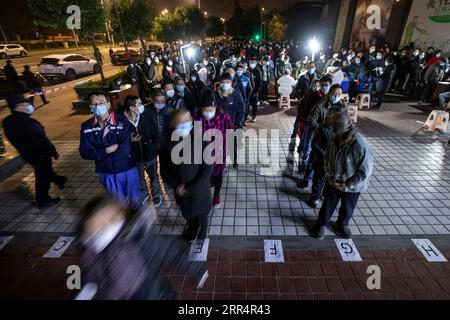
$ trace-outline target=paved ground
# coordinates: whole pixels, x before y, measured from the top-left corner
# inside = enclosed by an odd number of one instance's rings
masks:
[[[286,163],[288,141],[293,121],[293,110],[281,111],[272,106],[260,109],[260,116],[253,128],[274,128],[280,130],[279,143],[271,155],[278,158],[281,171],[261,171],[262,165],[241,165],[239,170],[228,169],[222,194],[223,206],[211,212],[209,235],[211,242],[208,261],[212,275],[206,288],[200,292],[195,291],[183,275],[171,274],[171,280],[182,298],[289,299],[336,298],[343,299],[402,298],[425,299],[449,299],[450,268],[448,263],[428,263],[412,242],[412,238],[429,238],[445,257],[450,258],[450,187],[449,156],[438,138],[417,132],[420,126],[416,121],[424,121],[429,113],[404,103],[387,103],[383,111],[365,111],[360,113],[358,126],[375,152],[375,168],[370,189],[361,197],[351,225],[355,244],[361,255],[363,262],[343,262],[335,245],[333,233],[329,229],[325,242],[310,239],[308,232],[318,212],[307,205],[308,192],[297,189],[295,183],[300,177],[295,167]],[[92,195],[102,191],[94,171],[93,163],[82,160],[78,153],[78,132],[80,123],[89,116],[84,114],[74,114],[67,105],[67,99],[74,95],[70,90],[64,95],[56,96],[52,103],[36,112],[36,118],[42,121],[61,154],[61,159],[55,163],[55,170],[70,177],[67,188],[61,193],[55,189],[51,191],[65,200],[57,207],[40,211],[32,205],[33,183],[34,179],[31,168],[27,166],[0,183],[0,236],[16,236],[0,252],[0,286],[9,290],[0,290],[2,298],[70,298],[72,293],[65,289],[66,266],[79,263],[79,246],[75,243],[58,259],[41,258],[59,236],[75,235],[79,205]],[[166,236],[175,236],[181,233],[184,223],[170,190],[165,190],[163,205],[158,209],[157,232]],[[263,239],[282,239],[285,261],[282,265],[264,263]],[[381,265],[383,274],[382,290],[369,292],[364,284],[367,277],[365,267],[371,264]],[[1,109],[0,117],[4,118],[6,111]]]

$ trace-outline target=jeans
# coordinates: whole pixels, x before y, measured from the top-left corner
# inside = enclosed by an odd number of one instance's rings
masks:
[[[264,101],[268,101],[268,91],[269,81],[264,81],[262,82],[261,95],[261,100]]]
[[[326,180],[324,168],[324,165],[322,161],[314,161],[313,166],[312,166],[314,171],[313,178],[313,182],[311,192],[311,199],[314,201],[319,200],[321,197],[322,193]]]
[[[149,194],[148,188],[145,177],[145,171],[149,177],[151,185],[151,194],[153,198],[160,196],[162,195],[158,174],[157,172],[158,164],[157,158],[152,160],[144,163],[138,163],[137,166],[139,171],[140,179],[140,188],[142,196],[143,201]]]
[[[297,116],[295,121],[294,124],[293,133],[292,131],[291,139],[295,139],[297,137],[297,133],[300,125],[300,120],[298,116]]]
[[[35,194],[36,201],[40,204],[44,204],[50,200],[49,192],[50,188],[52,182],[56,184],[60,184],[64,178],[54,173],[52,165],[52,159],[49,157],[44,157],[35,162],[29,164],[33,165],[35,176],[35,188],[36,196]]]
[[[444,110],[447,105],[447,100],[450,100],[450,92],[444,92],[446,93],[441,93],[439,96],[439,107],[444,108]]]
[[[300,150],[303,154],[303,159],[302,157],[303,164],[307,164],[308,163],[311,150],[311,143],[314,131],[314,128],[310,126],[307,126],[305,136],[305,138],[301,141],[300,146]]]
[[[210,182],[211,180],[211,186],[214,187],[214,197],[219,196],[222,187],[223,181],[223,174],[221,174],[217,176],[211,176]]]
[[[338,204],[339,200],[341,200],[341,206],[339,210],[339,215],[337,221],[337,225],[341,225],[348,226],[349,221],[352,217],[358,201],[360,193],[347,193],[336,189],[327,183],[326,183],[323,194],[324,194],[325,199],[319,212],[318,224],[322,226],[326,226],[330,221],[332,215]]]

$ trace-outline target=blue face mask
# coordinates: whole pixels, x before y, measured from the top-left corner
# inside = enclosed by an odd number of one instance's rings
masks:
[[[165,106],[165,104],[156,104],[155,102],[154,107],[158,110],[162,110]]]
[[[100,105],[91,105],[91,112],[95,115],[100,117],[104,115],[108,112],[108,105],[106,104],[102,104]]]
[[[27,107],[27,112],[30,116],[35,110],[35,109],[33,105],[31,104],[30,103]]]
[[[186,137],[191,131],[193,127],[193,123],[191,122],[185,122],[178,125],[177,126],[174,132],[176,132],[179,136]]]
[[[137,114],[141,115],[143,112],[144,114],[145,108],[143,105],[140,105],[138,109],[138,110]]]
[[[181,94],[184,93],[185,86],[183,85],[177,85],[177,92]]]
[[[311,75],[315,73],[315,68],[312,68],[308,70],[309,74],[311,74]]]
[[[205,119],[209,121],[210,120],[215,116],[215,112],[211,111],[213,112],[203,112],[202,114]]]
[[[330,90],[330,86],[321,86],[320,91],[324,94],[328,94]]]
[[[236,70],[236,76],[241,77],[243,75],[243,71],[238,70],[237,72]]]
[[[337,104],[341,101],[341,97],[339,96],[332,96],[331,95],[330,100],[332,104]]]

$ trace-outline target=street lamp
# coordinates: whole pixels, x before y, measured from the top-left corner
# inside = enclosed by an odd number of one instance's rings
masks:
[[[312,52],[312,61],[314,61],[315,55],[318,52],[320,48],[320,44],[317,40],[315,36],[313,39],[309,41],[309,46]]]
[[[260,35],[261,33],[261,38],[264,39],[263,29],[264,13],[265,9],[264,6],[261,10],[261,30]]]
[[[206,12],[205,10],[204,15],[207,16],[208,14],[207,10]]]

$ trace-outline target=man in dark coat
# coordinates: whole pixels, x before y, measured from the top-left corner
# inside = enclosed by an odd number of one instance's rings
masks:
[[[376,108],[381,108],[383,101],[385,93],[390,89],[393,82],[394,77],[396,73],[396,67],[394,63],[392,57],[390,57],[386,59],[386,66],[377,83],[376,84],[376,90],[378,99],[377,104],[373,107]]]
[[[173,176],[176,203],[179,205],[183,216],[187,221],[188,228],[183,235],[187,241],[194,241],[196,238],[201,239],[205,239],[207,235],[208,214],[211,210],[212,204],[210,189],[210,180],[213,170],[213,165],[205,163],[203,156],[199,162],[195,155],[197,149],[201,146],[202,155],[206,146],[202,139],[202,133],[195,133],[193,125],[193,119],[191,113],[185,107],[175,110],[171,124],[172,134],[174,138],[170,143],[171,162],[173,166],[172,172]],[[184,153],[188,151],[188,156]]]
[[[49,103],[46,98],[44,93],[42,89],[42,84],[41,82],[31,70],[29,65],[25,65],[24,67],[24,71],[22,74],[22,79],[25,83],[25,87],[26,91],[33,93],[33,94],[39,94],[42,101],[44,105]],[[34,100],[34,95],[30,98],[32,105]]]
[[[13,94],[7,97],[8,105],[13,113],[4,119],[3,126],[6,135],[9,140],[26,162],[33,166],[35,174],[35,178],[36,200],[40,209],[44,209],[45,207],[58,204],[61,198],[51,198],[49,194],[50,186],[52,182],[57,185],[60,189],[64,188],[67,178],[59,175],[53,171],[52,162],[52,158],[57,160],[59,155],[55,147],[47,137],[43,126],[36,120],[31,117],[34,108],[32,104],[20,94]]]

